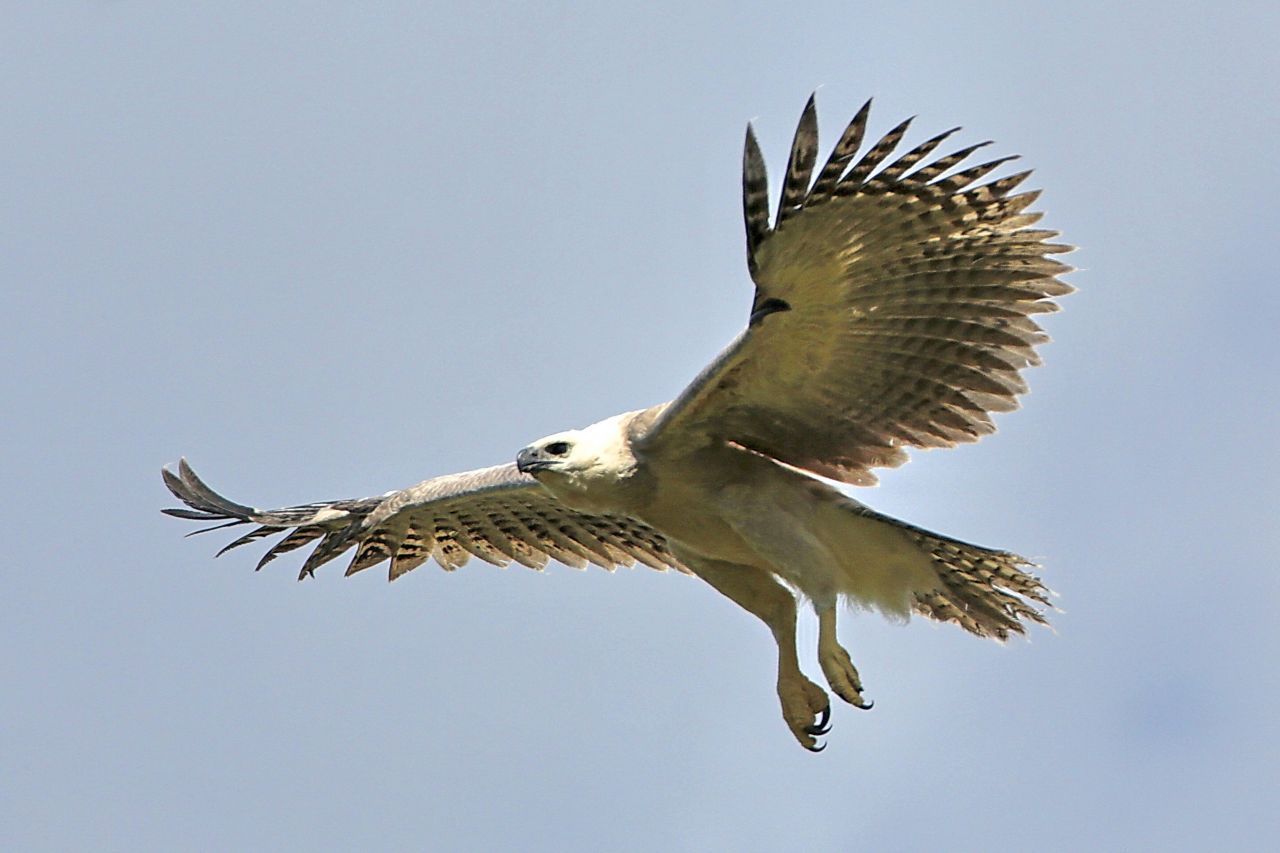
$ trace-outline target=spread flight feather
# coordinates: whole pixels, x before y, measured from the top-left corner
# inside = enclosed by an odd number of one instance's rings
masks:
[[[796,591],[811,602],[819,617],[819,661],[831,689],[854,706],[867,707],[857,671],[835,635],[835,604],[841,600],[903,618],[913,611],[999,640],[1045,618],[1035,605],[1048,605],[1047,590],[1016,554],[975,546],[880,515],[810,474],[860,486],[875,483],[873,468],[903,464],[907,447],[949,447],[995,431],[991,413],[1013,410],[1026,387],[1019,371],[1040,362],[1034,348],[1047,340],[1033,316],[1058,308],[1051,300],[1072,291],[1058,277],[1071,269],[1051,257],[1072,247],[1052,242],[1058,232],[1032,228],[1041,214],[1026,212],[1039,193],[1012,194],[1029,172],[978,183],[1011,157],[952,172],[986,142],[929,161],[929,156],[959,128],[944,131],[891,160],[912,121],[906,119],[859,156],[871,101],[857,113],[814,178],[818,148],[816,109],[810,97],[795,133],[775,217],[771,217],[766,168],[750,125],[743,157],[743,208],[754,297],[746,329],[673,401],[538,440],[519,452],[515,463],[436,478],[385,496],[262,510],[229,501],[205,485],[183,459],[164,483],[189,508],[164,511],[215,526],[257,525],[224,550],[283,533],[257,565],[314,542],[299,577],[352,550],[347,575],[389,560],[391,580],[432,559],[449,571],[473,558],[540,569],[551,559],[576,567],[641,564],[693,573],[766,622],[779,644],[778,692],[785,722],[802,745],[816,750],[829,725],[828,695],[799,671],[795,650]]]

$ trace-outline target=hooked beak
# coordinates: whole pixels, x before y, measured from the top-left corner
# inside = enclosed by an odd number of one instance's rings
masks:
[[[551,461],[542,456],[541,452],[536,447],[525,447],[517,453],[516,461],[517,469],[522,473],[534,473],[550,466]]]

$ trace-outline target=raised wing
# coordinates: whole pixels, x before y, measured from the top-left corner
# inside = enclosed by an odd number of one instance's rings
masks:
[[[354,547],[356,551],[346,571],[347,576],[390,559],[389,580],[393,580],[433,558],[445,570],[455,570],[474,556],[501,567],[514,562],[540,570],[551,558],[580,569],[591,563],[608,569],[640,563],[661,570],[681,567],[669,551],[664,537],[645,524],[626,516],[585,514],[566,508],[532,478],[506,465],[435,478],[404,490],[379,497],[316,503],[273,510],[260,510],[230,501],[211,490],[182,459],[176,472],[161,470],[167,487],[191,509],[165,509],[165,513],[182,518],[220,523],[196,533],[244,524],[259,525],[219,551],[219,555],[231,549],[278,533],[287,533],[258,561],[258,570],[279,555],[314,542],[316,546],[302,566],[299,579],[313,574],[316,568]]]
[[[743,187],[749,266],[756,288],[749,326],[664,412],[641,442],[650,448],[726,440],[818,474],[859,485],[875,483],[870,468],[904,463],[904,446],[943,447],[975,440],[995,429],[989,413],[1017,408],[1016,396],[1027,389],[1018,370],[1040,362],[1033,348],[1048,339],[1031,316],[1058,309],[1049,299],[1073,291],[1056,277],[1072,269],[1048,256],[1073,248],[1050,242],[1058,232],[1030,228],[1042,214],[1025,212],[1039,192],[1009,195],[1031,173],[1023,172],[973,187],[1010,156],[946,175],[986,142],[931,161],[928,156],[958,127],[935,136],[885,165],[912,121],[901,122],[853,163],[864,137],[870,102],[853,118],[815,179],[817,125],[811,97],[796,132],[775,225],[771,228],[766,171],[752,128],[748,126],[744,156]]]

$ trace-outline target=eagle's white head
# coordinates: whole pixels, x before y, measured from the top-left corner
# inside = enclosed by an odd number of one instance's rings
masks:
[[[633,412],[604,420],[582,429],[562,432],[544,437],[522,449],[515,458],[518,469],[533,476],[559,498],[571,506],[590,511],[617,509],[618,491],[636,470],[636,459],[632,452],[626,426]]]

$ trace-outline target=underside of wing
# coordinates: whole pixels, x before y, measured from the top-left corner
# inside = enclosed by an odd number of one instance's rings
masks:
[[[1057,278],[1071,268],[1049,257],[1072,247],[1052,242],[1058,232],[1032,228],[1042,214],[1026,212],[1039,192],[1011,195],[1029,171],[979,184],[1011,156],[952,172],[985,142],[932,160],[931,155],[958,127],[937,135],[893,158],[912,120],[901,122],[859,157],[871,102],[853,118],[815,178],[817,123],[811,97],[796,133],[776,216],[771,226],[765,163],[749,126],[744,156],[743,199],[750,272],[757,287],[748,329],[669,406],[643,441],[651,445],[727,441],[822,475],[859,485],[875,483],[869,468],[902,464],[906,447],[942,447],[973,441],[995,429],[990,413],[1014,409],[1026,386],[1018,371],[1039,361],[1034,348],[1048,339],[1032,317],[1058,309],[1051,299],[1073,290]]]
[[[353,548],[355,553],[345,573],[349,575],[389,560],[389,579],[393,580],[433,558],[446,570],[457,569],[473,556],[502,567],[514,562],[539,570],[553,559],[580,569],[591,563],[608,569],[639,563],[657,569],[682,568],[671,554],[663,537],[645,524],[626,516],[584,514],[567,508],[529,476],[519,473],[512,464],[431,479],[405,490],[374,498],[316,503],[274,510],[260,510],[230,501],[210,489],[182,459],[176,473],[162,470],[166,485],[189,509],[166,509],[168,515],[216,524],[197,533],[244,524],[257,525],[218,553],[276,534],[286,534],[259,560],[258,569],[281,554],[316,542],[299,574],[299,579]]]

